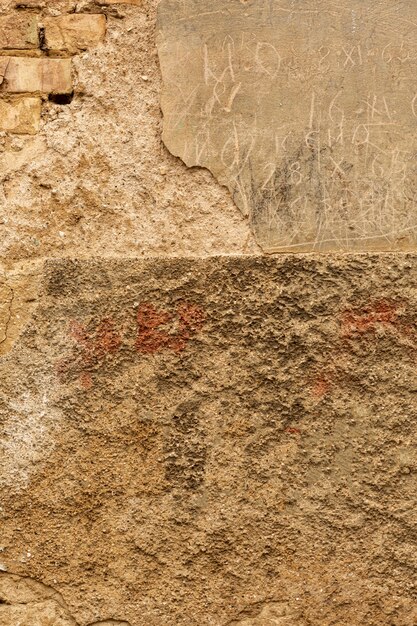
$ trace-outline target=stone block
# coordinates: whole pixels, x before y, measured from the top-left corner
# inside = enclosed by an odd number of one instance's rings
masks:
[[[39,131],[39,126],[41,110],[41,100],[37,97],[26,97],[15,100],[0,100],[0,130],[18,134],[35,134]]]
[[[76,622],[68,613],[65,609],[53,601],[47,601],[31,604],[17,605],[11,606],[5,605],[0,607],[0,626],[16,626],[21,624],[37,626],[49,626],[52,624],[55,626],[77,626]]]
[[[0,626],[77,626],[75,619],[70,613],[61,594],[50,587],[30,577],[23,577],[7,573],[0,573]],[[130,626],[129,622],[110,619],[103,621],[95,622],[89,626]]]
[[[46,47],[50,50],[62,50],[74,54],[79,51],[88,49],[90,47],[97,45],[104,40],[106,29],[106,17],[102,14],[71,14],[57,17],[49,17],[44,20]]]
[[[39,47],[38,26],[37,16],[31,15],[23,15],[17,13],[0,17],[0,49],[12,49],[16,50],[23,49],[33,49]]]
[[[0,59],[0,89],[8,93],[55,93],[59,94],[70,93],[73,89],[71,73],[71,60],[67,58],[63,59],[45,58],[4,57]]]
[[[38,284],[36,270],[32,268],[25,271],[9,271],[0,277],[0,356],[7,353],[12,347],[32,315],[33,308],[36,303],[39,284]],[[12,165],[13,158],[17,155],[21,155],[23,151],[6,153],[7,164]],[[9,173],[0,159],[0,170],[4,177]],[[0,579],[0,597],[4,589],[2,586],[4,579]],[[0,217],[0,224],[4,223],[5,216]],[[0,118],[2,117],[1,102],[0,104]],[[30,149],[26,142],[26,149]],[[40,112],[40,101],[39,103],[39,114]]]
[[[255,237],[265,251],[319,252],[416,249],[417,243],[417,217],[415,208],[417,180],[414,155],[417,149],[417,96],[415,86],[416,71],[417,3],[413,0],[380,0],[369,6],[361,0],[325,0],[267,2],[263,0],[211,0],[210,9],[195,0],[162,0],[159,5],[159,50],[164,86],[162,105],[164,117],[164,141],[169,150],[188,165],[208,168],[220,183],[228,187],[237,206],[250,221]]]
[[[143,4],[143,0],[98,0],[98,4],[105,6],[105,5],[126,4],[134,5],[138,6]]]
[[[46,4],[46,0],[15,0],[17,1],[13,4],[15,8],[24,9],[41,9],[45,8]]]
[[[76,6],[76,0],[17,0],[13,3],[15,8],[22,9],[42,9],[49,14],[56,15],[67,12],[71,12],[75,10]]]
[[[17,150],[9,146],[0,153],[0,170],[4,178],[9,175],[20,170],[29,164],[33,164],[37,159],[41,159],[46,151],[46,143],[45,138],[40,134],[29,136],[22,138],[22,148]],[[7,350],[13,335],[12,326],[15,325],[11,317],[7,330],[1,326],[1,319],[2,313],[0,313],[0,333],[3,337],[3,342],[0,349],[0,354]],[[1,216],[0,223],[3,228],[3,232],[6,230],[9,223],[7,216]],[[18,312],[17,327],[22,319],[20,312]],[[4,203],[2,196],[3,206],[7,206],[7,201]],[[28,311],[24,308],[24,314],[26,315]],[[14,314],[14,311],[9,312]]]

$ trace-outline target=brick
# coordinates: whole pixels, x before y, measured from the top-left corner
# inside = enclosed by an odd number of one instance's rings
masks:
[[[33,49],[39,47],[39,43],[37,17],[33,15],[25,15],[13,14],[0,17],[0,48],[5,49]]]
[[[10,57],[4,56],[5,57],[0,57],[0,86],[1,86],[4,80],[7,68],[9,64]]]
[[[40,9],[44,8],[46,4],[44,0],[17,0],[14,4],[15,8],[26,9]]]
[[[41,110],[41,100],[37,97],[25,97],[17,100],[0,100],[0,130],[10,132],[16,134],[35,134],[39,131],[39,127]]]
[[[97,45],[104,40],[106,29],[106,17],[102,14],[72,14],[56,17],[45,18],[44,22],[46,47],[50,50],[59,51],[59,50],[73,53]]]
[[[21,624],[36,624],[39,626],[47,626],[50,624],[57,626],[74,626],[75,622],[66,610],[54,600],[48,600],[39,602],[24,604],[17,604],[10,606],[2,606],[0,609],[0,624],[7,626]]]
[[[45,9],[49,14],[56,15],[67,12],[71,12],[75,11],[77,0],[16,0],[14,3],[14,7],[20,9]]]
[[[73,89],[71,74],[71,60],[67,58],[58,59],[48,58],[0,57],[0,84],[3,76],[3,81],[0,88],[5,92],[10,93],[55,93],[60,94],[71,93]]]
[[[137,6],[142,5],[143,1],[144,0],[99,0],[97,4],[103,5],[126,4],[136,5]]]
[[[0,57],[11,57],[15,56],[24,57],[29,57],[34,58],[43,56],[43,52],[40,48],[32,49],[0,49]]]

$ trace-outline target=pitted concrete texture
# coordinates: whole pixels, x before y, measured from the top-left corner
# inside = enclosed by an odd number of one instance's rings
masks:
[[[158,45],[163,81],[164,142],[173,154],[182,158],[188,166],[206,166],[220,182],[228,187],[237,206],[248,219],[258,242],[265,251],[317,251],[415,250],[417,242],[416,191],[417,108],[416,73],[417,3],[412,0],[212,0],[208,6],[206,0],[161,0],[159,6]]]
[[[1,418],[2,569],[43,583],[61,594],[69,615],[81,626],[113,617],[135,626],[197,625],[362,626],[414,626],[416,622],[416,375],[416,256],[387,254],[316,258],[309,256],[256,257],[197,260],[51,261],[45,266],[36,310],[13,350],[0,360]]]
[[[0,573],[0,626],[79,626],[70,614],[62,596],[51,588],[39,582],[26,577],[22,577],[6,573]],[[88,626],[130,626],[128,622],[111,619],[94,623]]]

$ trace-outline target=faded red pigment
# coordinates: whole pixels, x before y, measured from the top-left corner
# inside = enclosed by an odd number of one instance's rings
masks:
[[[362,307],[345,309],[340,315],[340,338],[342,342],[334,352],[333,357],[335,361],[339,355],[350,351],[352,347],[352,341],[359,341],[368,337],[373,340],[375,334],[379,331],[390,331],[412,342],[412,349],[415,349],[415,342],[416,334],[415,321],[411,322],[407,313],[408,303],[404,301],[382,300],[373,301]],[[327,371],[315,377],[310,388],[313,397],[320,400],[326,396],[337,385],[333,372]],[[408,316],[408,324],[404,321]]]
[[[301,430],[297,428],[293,427],[290,427],[286,429],[286,431],[288,434],[292,434],[301,435]]]
[[[165,311],[146,301],[139,306],[136,313],[137,333],[134,347],[138,353],[152,355],[165,351],[179,353],[185,350],[188,343],[204,325],[205,315],[201,308],[196,305],[185,302],[178,304],[173,312]],[[121,347],[123,341],[112,318],[103,318],[92,333],[82,324],[75,320],[70,321],[69,334],[76,344],[70,357],[62,359],[56,364],[57,375],[63,380],[72,372],[77,375],[83,388],[88,389],[93,386],[92,376],[89,370],[103,362],[107,355],[114,355]],[[406,325],[401,318],[405,304],[397,301],[377,300],[361,308],[350,308],[342,312],[340,319],[340,336],[342,340],[359,338],[367,334],[374,334],[380,329],[391,329],[408,338],[416,336],[413,324]],[[312,384],[311,393],[315,398],[320,399],[327,395],[333,386],[331,373],[318,375]],[[292,434],[299,433],[296,428]]]
[[[137,331],[135,346],[136,351],[143,354],[154,354],[165,350],[178,353],[184,350],[189,340],[202,328],[205,318],[203,311],[197,306],[189,303],[179,303],[172,314],[157,308],[152,303],[142,303],[136,313]],[[92,332],[83,324],[75,320],[71,320],[69,327],[69,336],[76,342],[71,355],[58,361],[55,366],[58,377],[64,382],[71,374],[77,376],[82,387],[87,390],[93,386],[92,369],[102,364],[108,355],[113,355],[118,352],[122,344],[122,338],[116,327],[116,323],[110,318],[103,318]]]
[[[320,375],[314,382],[312,389],[312,395],[317,398],[321,398],[325,396],[329,391],[331,387],[331,383],[327,376]]]
[[[341,321],[341,333],[342,337],[347,338],[360,334],[369,333],[375,333],[380,328],[393,328],[401,331],[402,329],[399,320],[399,315],[401,307],[401,303],[392,302],[385,300],[372,302],[368,307],[361,309],[353,309],[347,310],[342,314]]]
[[[184,350],[188,342],[202,327],[205,317],[203,312],[199,307],[187,303],[183,303],[177,306],[175,315],[168,314],[167,312],[157,309],[151,303],[144,303],[139,308],[137,312],[137,321],[138,331],[135,345],[138,352],[145,354],[154,354],[164,350],[176,352],[180,352]]]
[[[80,377],[80,383],[83,388],[87,390],[92,388],[93,386],[93,380],[91,374],[88,372],[83,372]]]
[[[81,358],[86,365],[91,365],[105,357],[108,354],[113,354],[117,352],[121,344],[121,339],[116,329],[115,322],[107,317],[100,322],[92,336],[90,336],[85,326],[74,320],[70,321],[70,336],[78,343],[81,348]]]
[[[71,320],[69,326],[69,334],[76,344],[70,357],[59,360],[55,367],[59,378],[63,381],[67,375],[73,372],[81,372],[80,376],[80,382],[83,388],[88,389],[93,386],[93,382],[91,374],[87,370],[98,364],[109,354],[115,354],[120,348],[122,341],[120,336],[116,328],[115,322],[109,318],[104,318],[98,325],[93,333],[89,333],[86,326],[75,320]]]
[[[95,339],[95,344],[94,348],[95,354],[98,358],[102,358],[107,354],[115,354],[119,349],[122,342],[120,336],[115,328],[115,323],[110,319],[103,319],[96,330]]]

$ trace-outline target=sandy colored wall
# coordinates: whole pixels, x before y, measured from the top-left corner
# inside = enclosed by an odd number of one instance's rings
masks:
[[[0,5],[0,257],[0,407],[1,441],[0,626],[201,626],[372,626],[413,626],[417,621],[415,587],[416,366],[416,253],[266,254],[255,241],[251,222],[206,169],[188,167],[162,144],[161,79],[156,46],[156,2],[3,0]]]
[[[1,255],[4,262],[73,255],[78,257],[123,255],[138,257],[152,255],[200,256],[228,253],[255,252],[248,226],[227,193],[202,168],[191,171],[178,159],[172,157],[162,144],[160,101],[161,81],[155,41],[156,1],[144,1],[138,6],[122,4],[105,9],[104,4],[68,2],[69,7],[86,5],[85,10],[107,15],[107,31],[104,42],[71,56],[72,87],[76,94],[70,105],[62,106],[49,101],[47,92],[39,95],[42,100],[40,120],[33,123],[40,131],[33,135],[3,134],[1,159],[2,177],[2,203],[5,209],[2,224]],[[55,5],[62,6],[66,3],[44,2],[45,10],[12,11],[12,2],[2,11],[5,15],[36,16],[42,24]],[[21,62],[40,51],[31,49],[16,52]],[[53,51],[54,60],[64,63],[67,52]]]
[[[160,107],[161,80],[156,49],[156,1],[136,3],[52,2],[3,2],[0,7],[0,49],[4,67],[12,57],[16,75],[22,62],[53,60],[59,64],[56,69],[58,88],[68,92],[69,105],[55,104],[53,95],[38,80],[29,85],[33,92],[13,94],[6,77],[1,86],[0,113],[0,181],[1,224],[0,249],[3,297],[0,302],[1,352],[8,350],[30,313],[39,268],[45,258],[69,257],[84,258],[94,257],[203,256],[219,254],[255,253],[258,249],[248,224],[224,188],[220,187],[205,169],[189,170],[180,160],[172,157],[161,141],[162,123]],[[83,40],[80,50],[74,45],[69,49],[59,41],[53,50],[39,48],[38,29],[43,28],[48,34],[48,21],[70,15],[76,8],[88,16],[106,16],[106,33],[102,42],[92,26],[93,36]],[[25,65],[23,69],[33,79],[34,69]]]

